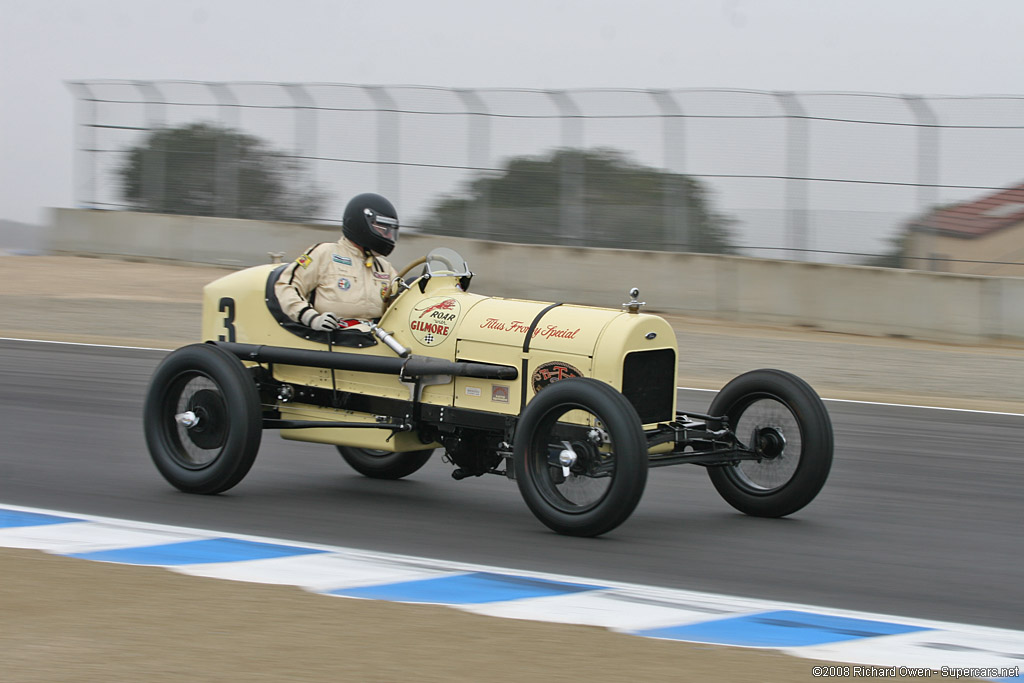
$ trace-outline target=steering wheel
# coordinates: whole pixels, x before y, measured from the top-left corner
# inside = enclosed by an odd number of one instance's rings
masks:
[[[418,258],[407,265],[399,272],[397,277],[404,280],[405,276],[412,270],[418,266],[424,264],[426,261],[426,256]]]
[[[415,268],[428,262],[428,260],[438,262],[450,269],[446,271],[436,271],[432,273],[433,275],[444,274],[454,274],[457,272],[456,265],[443,252],[438,254],[436,250],[426,256],[418,258],[407,265],[399,272],[396,279],[399,284],[396,291],[386,298],[385,305],[389,306],[400,293],[410,286],[405,282],[405,277]],[[464,263],[461,267],[465,268]]]
[[[404,267],[397,275],[396,280],[392,281],[391,285],[392,291],[385,299],[385,308],[390,307],[399,294],[409,288],[405,281],[405,277],[410,271],[426,262],[426,257],[419,257]],[[399,285],[395,288],[395,282]]]

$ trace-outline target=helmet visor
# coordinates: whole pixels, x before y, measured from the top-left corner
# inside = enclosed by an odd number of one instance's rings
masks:
[[[390,242],[394,242],[399,228],[399,224],[397,219],[378,214],[367,207],[364,211],[367,222],[372,232]]]

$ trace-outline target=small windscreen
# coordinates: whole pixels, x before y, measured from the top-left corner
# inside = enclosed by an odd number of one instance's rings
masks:
[[[426,272],[432,275],[466,276],[470,274],[468,266],[465,260],[459,253],[452,249],[446,247],[442,247],[433,250],[426,256]]]

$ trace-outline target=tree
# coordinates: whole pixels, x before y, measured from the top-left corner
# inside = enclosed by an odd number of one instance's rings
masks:
[[[887,238],[888,248],[883,253],[867,257],[861,261],[861,265],[890,268],[904,268],[904,256],[906,252],[907,244],[910,235],[909,231],[904,231],[898,235]]]
[[[305,183],[307,173],[299,160],[282,154],[257,137],[214,124],[192,123],[177,127],[159,129],[149,133],[141,144],[127,150],[126,159],[117,172],[120,177],[123,196],[131,209],[148,212],[301,222],[316,216],[324,203],[324,194],[316,188]]]
[[[711,209],[707,189],[694,178],[632,163],[619,151],[608,149],[587,150],[557,149],[541,157],[512,157],[498,174],[478,177],[468,183],[462,196],[446,196],[431,209],[422,229],[438,234],[527,243],[582,244],[588,246],[715,253],[735,253],[730,232],[733,221]]]

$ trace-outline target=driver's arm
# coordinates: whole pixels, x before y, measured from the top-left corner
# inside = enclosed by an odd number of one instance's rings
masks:
[[[326,264],[322,257],[328,250],[323,248],[325,242],[313,246],[282,271],[275,284],[275,293],[281,308],[291,319],[306,325],[319,313],[314,307],[314,294],[323,277],[321,272]]]
[[[398,279],[398,272],[390,262],[385,262],[387,267],[386,270],[388,276],[389,290],[390,296],[383,297],[383,310],[386,311],[399,292],[396,280]]]

